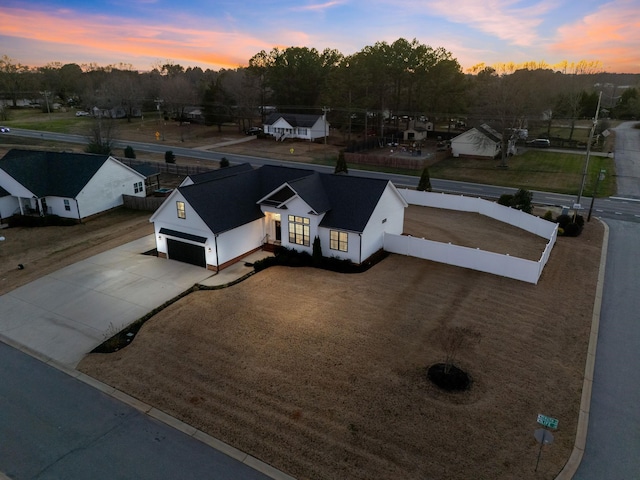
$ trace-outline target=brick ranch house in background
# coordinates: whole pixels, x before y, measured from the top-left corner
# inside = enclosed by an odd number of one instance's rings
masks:
[[[0,161],[0,218],[6,218],[15,214],[24,215],[51,215],[80,220],[116,207],[123,204],[123,194],[142,197],[146,196],[145,175],[123,164],[111,156],[60,152],[35,151],[16,149],[11,149]]]
[[[382,249],[385,233],[402,234],[406,202],[390,181],[344,175],[324,174],[309,170],[276,166],[265,166],[255,169],[248,165],[239,165],[190,177],[167,198],[150,219],[154,226],[158,256],[194,264],[217,271],[270,244],[280,245],[311,254],[314,238],[319,236],[323,256],[349,260],[358,265]]]

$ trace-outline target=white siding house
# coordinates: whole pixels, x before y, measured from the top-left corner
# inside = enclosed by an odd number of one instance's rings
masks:
[[[33,151],[11,149],[0,161],[0,185],[13,199],[14,209],[9,215],[17,214],[24,215],[31,214],[52,215],[79,220],[121,205],[123,201],[122,194],[146,197],[145,176],[139,173],[110,156],[85,154]],[[1,215],[8,215],[3,210]]]
[[[487,125],[485,124],[479,127],[475,127],[455,137],[451,141],[451,148],[453,157],[469,157],[490,159],[495,157],[500,153],[501,149],[502,135]]]
[[[402,234],[406,202],[390,181],[319,173],[313,171],[286,167],[264,166],[258,169],[240,169],[211,176],[193,176],[191,184],[178,187],[154,214],[150,220],[154,225],[159,256],[195,264],[214,270],[219,270],[268,245],[277,245],[312,254],[314,237],[320,238],[323,256],[348,260],[360,265],[382,248],[384,232]]]
[[[313,140],[326,137],[329,133],[329,124],[326,120],[326,115],[294,114],[272,113],[268,117],[263,126],[264,133],[275,137],[275,139],[281,141],[290,138]]]

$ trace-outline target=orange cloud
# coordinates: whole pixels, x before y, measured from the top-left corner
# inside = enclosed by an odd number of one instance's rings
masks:
[[[65,51],[82,52],[82,57],[90,58],[91,52],[95,52],[93,58],[108,57],[118,59],[112,63],[135,63],[135,59],[169,58],[177,62],[196,62],[205,68],[233,68],[246,64],[249,58],[259,50],[271,48],[263,40],[241,33],[179,28],[168,25],[146,25],[126,19],[101,16],[77,18],[65,12],[41,12],[16,9],[6,9],[0,12],[0,30],[6,36],[21,38],[52,45],[61,52]],[[95,60],[90,60],[77,63],[90,63]],[[57,61],[52,58],[45,62]],[[28,17],[31,21],[23,22]]]
[[[549,46],[551,50],[571,58],[589,58],[596,59],[602,62],[606,71],[621,73],[640,73],[640,17],[640,11],[636,1],[626,0],[618,0],[602,6],[596,13],[587,16],[578,22],[561,27],[558,31],[557,41]]]

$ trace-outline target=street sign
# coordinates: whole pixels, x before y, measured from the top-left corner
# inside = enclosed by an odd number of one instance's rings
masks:
[[[559,423],[558,419],[557,419],[540,414],[538,414],[537,419],[537,423],[538,423],[549,428],[556,429],[558,428],[558,423]]]

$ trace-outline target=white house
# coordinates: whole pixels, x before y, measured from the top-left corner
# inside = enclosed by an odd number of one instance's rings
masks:
[[[250,168],[222,169],[213,175],[207,173],[190,177],[189,183],[176,188],[151,218],[154,225],[158,256],[191,263],[217,271],[256,251],[271,245],[279,245],[311,254],[314,237],[319,237],[323,255],[349,260],[359,265],[383,248],[384,232],[402,234],[406,202],[390,181],[343,175],[323,174],[310,170],[276,166],[264,166],[257,169]]]
[[[280,113],[276,112],[270,114],[267,118],[263,126],[264,133],[274,136],[278,140],[284,140],[288,138],[296,138],[310,140],[327,137],[329,133],[329,124],[326,119],[326,115],[298,114]]]
[[[455,137],[451,141],[451,148],[453,157],[465,157],[484,158],[489,159],[497,157],[501,153],[502,138],[502,134],[485,124],[475,127]]]
[[[29,214],[52,215],[79,220],[121,205],[123,201],[122,194],[146,197],[145,176],[108,155],[66,153],[12,149],[0,161],[0,189],[4,189],[10,198],[3,197],[1,216],[6,217],[16,214],[24,215]],[[6,205],[10,203],[11,211],[5,212]]]

